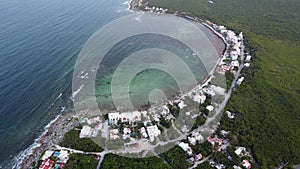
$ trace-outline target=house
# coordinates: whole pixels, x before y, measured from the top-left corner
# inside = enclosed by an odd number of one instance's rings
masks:
[[[215,108],[211,105],[209,105],[205,108],[209,111],[213,111],[214,109]]]
[[[201,159],[202,159],[203,155],[200,153],[195,156],[195,160],[198,161]]]
[[[227,34],[227,30],[220,30],[220,33],[225,34]]]
[[[191,163],[194,163],[195,160],[194,157],[190,157],[187,161]]]
[[[234,165],[233,168],[236,169],[243,169],[239,166]]]
[[[194,100],[195,102],[203,104],[205,102],[206,98],[206,96],[200,92],[200,93],[195,95],[191,98],[193,98],[193,102]]]
[[[231,56],[235,55],[239,55],[239,51],[235,50],[232,50],[230,53]]]
[[[53,165],[54,162],[50,159],[48,158],[44,160],[43,161],[42,163],[39,167],[39,169],[51,169]]]
[[[149,136],[151,142],[154,141],[154,137],[159,137],[157,136],[161,134],[161,132],[158,128],[157,125],[152,125],[154,126],[148,126],[147,128],[147,132]]]
[[[224,130],[222,130],[220,131],[222,136],[227,136],[229,132]]]
[[[186,106],[184,103],[185,102],[181,100],[179,104],[178,105],[179,108],[182,109]]]
[[[170,112],[169,108],[165,105],[164,104],[163,109],[161,113],[161,115],[165,116],[166,115],[170,113]]]
[[[136,122],[141,121],[141,112],[137,111],[133,111],[135,112],[128,112],[119,114],[121,115],[120,117],[122,118],[120,118],[122,123],[127,122],[130,124]]]
[[[226,167],[222,164],[217,164],[215,167],[215,168],[220,169],[224,169]]]
[[[125,139],[130,137],[131,131],[131,129],[130,128],[126,128],[126,126],[123,130],[123,137],[124,141]]]
[[[238,79],[236,83],[239,85],[241,85],[242,81],[243,83],[244,77],[242,77]]]
[[[242,41],[243,38],[243,34],[244,33],[240,32],[239,37]]]
[[[233,119],[235,116],[235,114],[230,112],[231,111],[226,111],[226,113],[228,117],[228,118]]]
[[[246,148],[244,147],[239,147],[234,151],[238,156],[242,156],[246,151]]]
[[[239,67],[239,62],[237,61],[232,61],[231,64],[231,66],[235,67]]]
[[[226,27],[222,25],[218,26],[215,28],[219,30],[219,31],[224,30],[226,30]]]
[[[120,113],[118,112],[114,113],[109,113],[108,116],[108,121],[110,125],[117,125],[120,118]]]
[[[233,54],[232,56],[231,54],[231,60],[236,61],[238,59],[238,55],[237,54]]]
[[[146,132],[146,130],[143,126],[141,129],[140,127],[140,132],[143,138],[147,138],[148,136]]]
[[[202,91],[203,93],[211,96],[215,96],[216,95],[211,89],[207,88],[203,88]]]
[[[58,158],[57,162],[60,163],[66,164],[69,159],[69,156],[68,151],[62,150],[61,150],[57,158]]]
[[[225,75],[226,72],[233,72],[233,69],[234,67],[230,65],[222,65],[218,72],[223,75]]]
[[[130,124],[136,122],[141,121],[141,112],[137,111],[133,111],[135,112],[131,112],[119,113],[120,112],[113,113],[109,113],[108,116],[108,121],[110,125],[117,125],[119,120],[123,123],[126,122],[128,122]]]
[[[131,133],[131,129],[129,128],[125,128],[127,127],[123,128],[123,134],[129,135]]]
[[[102,121],[102,119],[98,116],[99,117],[90,118],[92,119],[87,119],[87,121],[86,121],[88,125],[94,124],[97,123],[101,123]]]
[[[242,166],[248,169],[251,169],[251,163],[247,160],[243,160],[241,164],[242,164]]]
[[[117,129],[112,129],[109,131],[111,132],[109,133],[114,135],[119,133],[119,130]]]
[[[188,143],[181,142],[177,145],[180,147],[185,151],[186,151],[188,155],[192,155],[192,150],[190,146],[189,147]]]
[[[50,150],[49,150],[45,151],[45,152],[41,159],[44,161],[45,160],[49,158],[54,152],[55,151]]]
[[[198,141],[193,137],[188,137],[188,140],[191,145],[196,145],[196,141]]]
[[[115,140],[121,138],[117,135],[115,135],[110,133],[110,140]]]
[[[246,67],[250,67],[250,63],[244,63],[245,68]]]
[[[213,138],[209,137],[206,139],[214,146],[216,144],[220,146],[222,144],[222,140],[218,138],[217,137],[217,136]]]
[[[247,55],[245,61],[250,62],[252,56],[251,55]]]
[[[198,132],[192,132],[192,137],[193,137],[198,141],[200,142],[203,141],[203,136]]]
[[[83,126],[80,132],[80,136],[78,137],[82,138],[86,138],[91,136],[92,134],[92,128],[90,126],[86,125],[84,126]]]

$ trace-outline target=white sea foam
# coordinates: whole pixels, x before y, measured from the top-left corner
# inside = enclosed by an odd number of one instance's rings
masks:
[[[22,164],[23,160],[28,156],[32,154],[35,149],[40,147],[41,146],[40,142],[41,138],[43,138],[47,133],[49,128],[52,124],[56,122],[61,115],[57,115],[56,118],[55,118],[48,123],[44,128],[44,132],[37,138],[35,139],[34,143],[30,145],[27,149],[24,150],[14,157],[14,161],[15,163],[13,167],[11,168],[16,169],[20,168],[20,164]]]
[[[78,89],[72,93],[72,99],[76,98],[75,97],[80,91],[84,86],[85,85],[82,85],[78,88],[80,89]]]

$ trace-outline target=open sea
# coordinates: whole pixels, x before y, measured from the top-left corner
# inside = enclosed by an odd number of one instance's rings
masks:
[[[58,0],[0,0],[0,118],[0,168],[11,168],[11,164],[18,159],[18,154],[23,150],[32,145],[35,139],[43,132],[46,125],[59,114],[63,112],[67,112],[70,104],[71,82],[73,67],[78,54],[87,39],[97,30],[107,23],[122,16],[133,13],[127,9],[128,7],[126,0],[86,0],[82,1],[74,0],[68,0],[64,1]]]
[[[76,59],[81,49],[90,36],[106,24],[113,20],[134,13],[128,9],[129,1],[123,0],[85,0],[81,1],[75,0],[28,0],[24,1],[18,0],[0,0],[0,118],[0,168],[12,168],[13,164],[20,160],[20,154],[30,146],[34,146],[34,142],[44,131],[47,124],[60,114],[66,113],[72,111],[72,104],[71,100],[72,92],[72,74]],[[146,72],[145,76],[136,79],[132,91],[138,93],[145,87],[145,83],[149,84],[150,89],[153,81],[154,88],[158,81],[163,85],[168,87],[174,81],[166,81],[167,76],[163,75],[159,76],[154,72]],[[217,49],[218,53],[222,53],[225,47],[224,42],[202,25],[199,25]],[[105,86],[96,89],[96,94],[100,97],[107,95]],[[150,82],[144,81],[145,77],[151,80]],[[132,41],[137,42],[138,37]],[[139,40],[144,43],[144,38]],[[101,81],[108,85],[109,82]],[[136,97],[137,101],[142,98]]]

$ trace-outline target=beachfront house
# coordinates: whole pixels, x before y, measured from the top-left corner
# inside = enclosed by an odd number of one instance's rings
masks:
[[[39,167],[39,169],[51,169],[54,163],[55,162],[50,159],[48,158],[44,160],[43,161]]]
[[[108,116],[108,123],[111,125],[117,125],[120,118],[120,113],[118,112],[114,113],[109,113]]]
[[[195,102],[203,104],[204,103],[206,99],[206,95],[205,95],[201,92],[198,93],[200,94],[194,94],[196,95],[192,96],[193,101],[195,101]]]
[[[108,121],[110,125],[117,125],[119,121],[122,123],[128,122],[130,124],[136,122],[141,121],[141,112],[137,111],[133,111],[135,112],[131,112],[119,113],[120,112],[113,113],[109,113],[108,116]]]

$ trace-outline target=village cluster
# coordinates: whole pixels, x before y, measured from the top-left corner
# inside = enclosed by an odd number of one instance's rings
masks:
[[[93,117],[81,117],[80,122],[81,126],[79,138],[85,138],[104,137],[108,141],[123,140],[127,140],[126,145],[131,143],[135,144],[139,144],[143,142],[154,144],[163,133],[166,126],[162,125],[162,121],[169,123],[172,127],[177,128],[173,125],[172,121],[176,119],[175,115],[170,108],[174,106],[183,112],[185,116],[195,119],[204,113],[189,111],[190,108],[187,104],[187,99],[191,100],[199,105],[204,104],[208,97],[222,96],[225,97],[227,89],[210,83],[214,77],[212,73],[204,83],[197,86],[194,89],[178,98],[154,109],[147,111],[119,112],[109,112],[106,117],[95,116]],[[225,75],[226,72],[231,72],[235,77],[239,67],[243,64],[242,67],[250,67],[251,55],[243,53],[241,48],[243,37],[243,33],[237,34],[223,26],[219,26],[206,20],[203,24],[222,37],[227,46],[227,49],[214,73]],[[199,152],[194,152],[192,147],[201,142],[206,140],[218,151],[226,154],[229,160],[232,158],[225,149],[230,145],[230,140],[225,137],[231,131],[221,131],[221,136],[216,135],[213,137],[205,137],[198,131],[191,131],[186,129],[186,126],[182,126],[179,130],[183,133],[189,133],[186,141],[180,141],[176,144],[187,153],[187,161],[193,164],[208,161],[212,167],[219,169],[226,168],[223,164],[217,162],[207,156],[205,157]],[[46,150],[41,159],[40,169],[44,169],[53,168],[57,169],[62,168],[68,161],[70,152],[62,149],[56,150]],[[165,13],[169,9],[154,7],[150,7],[141,0],[137,4],[145,10],[160,13]],[[236,147],[234,153],[240,157],[247,157],[251,157],[250,153],[243,147]],[[251,162],[245,158],[242,158],[241,163],[233,166],[234,169],[241,169],[241,167],[251,169]],[[218,104],[212,101],[205,106],[206,111],[213,113]],[[228,118],[232,119],[235,118],[235,114],[229,111],[225,111]],[[239,77],[236,83],[241,85],[245,77]],[[176,11],[176,16],[179,11]],[[191,16],[185,16],[188,18]]]
[[[42,162],[39,167],[39,169],[62,169],[67,162],[68,162],[69,158],[69,152],[64,150],[58,150],[56,151],[52,150],[49,150],[45,151],[43,156],[41,158]]]

